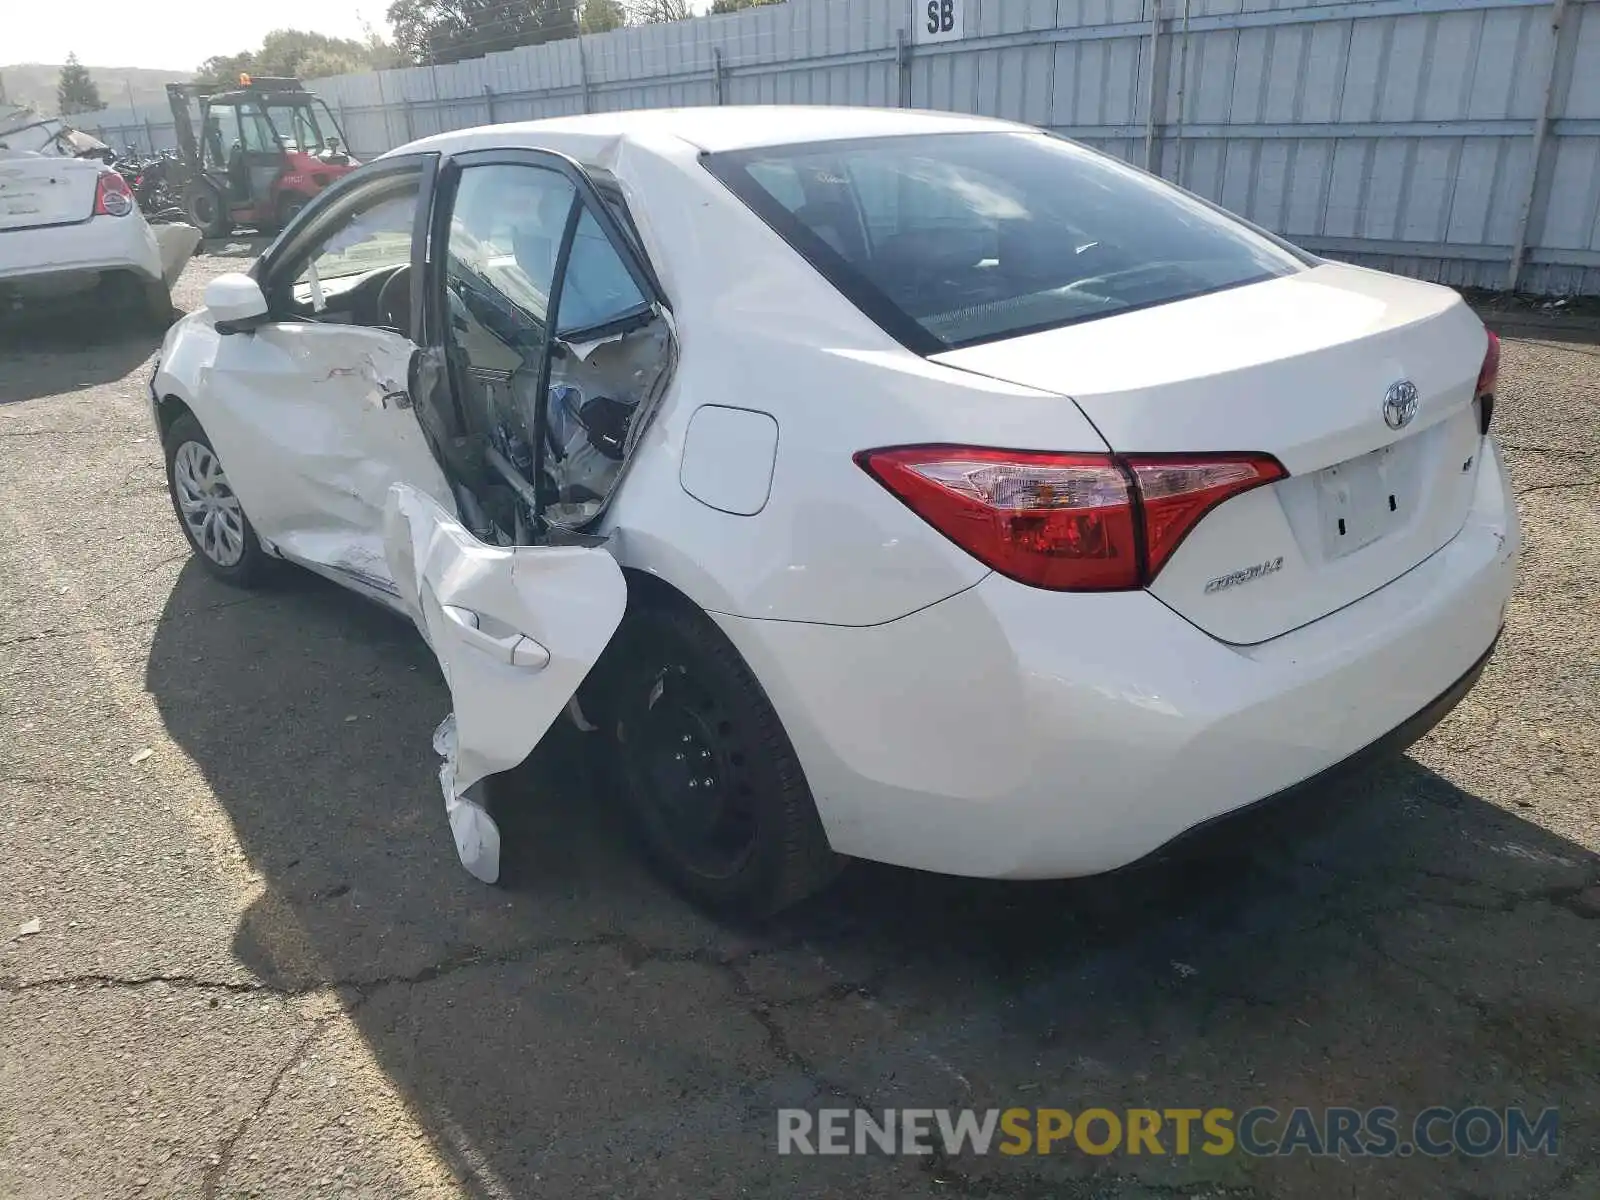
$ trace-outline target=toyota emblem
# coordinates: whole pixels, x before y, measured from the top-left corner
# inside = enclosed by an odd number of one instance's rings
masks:
[[[1389,386],[1384,398],[1382,408],[1384,420],[1391,429],[1400,429],[1408,425],[1415,416],[1418,406],[1418,390],[1411,381],[1402,379]]]

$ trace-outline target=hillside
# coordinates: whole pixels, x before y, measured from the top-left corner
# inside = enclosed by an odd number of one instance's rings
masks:
[[[169,82],[184,81],[193,77],[192,71],[92,66],[87,67],[107,107],[119,108],[127,105],[130,87],[135,105],[165,103],[164,85]],[[5,100],[12,104],[26,105],[45,115],[54,115],[56,111],[56,93],[60,64],[25,63],[0,66],[0,80]]]

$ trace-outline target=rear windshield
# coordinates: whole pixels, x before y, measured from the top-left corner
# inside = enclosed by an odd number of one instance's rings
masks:
[[[761,148],[705,156],[706,166],[864,312],[910,349],[928,354],[1196,296],[1295,272],[1306,264],[1295,252],[1174,188],[1098,153],[1045,134],[986,132],[906,136]]]

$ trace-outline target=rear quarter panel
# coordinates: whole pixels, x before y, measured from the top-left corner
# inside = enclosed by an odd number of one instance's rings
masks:
[[[657,147],[620,146],[611,161],[673,310],[680,342],[680,362],[670,390],[639,447],[607,518],[624,565],[659,575],[706,609],[735,616],[865,626],[892,620],[970,587],[989,570],[924,522],[854,464],[853,455],[862,449],[922,442],[948,442],[1033,449],[1104,450],[1104,443],[1069,399],[926,361],[905,350],[877,328],[700,166],[691,147],[668,141]],[[720,512],[686,494],[680,481],[685,440],[693,413],[702,405],[732,406],[769,414],[779,425],[777,454],[768,502],[752,517]]]

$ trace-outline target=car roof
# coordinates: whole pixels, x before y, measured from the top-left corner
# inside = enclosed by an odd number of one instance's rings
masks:
[[[425,149],[447,152],[490,145],[488,134],[493,131],[495,146],[536,148],[550,135],[625,140],[666,135],[677,138],[701,151],[713,153],[759,147],[833,140],[935,133],[1018,130],[1026,127],[990,118],[916,110],[782,105],[630,110],[485,126],[431,137],[402,148],[401,152]]]

